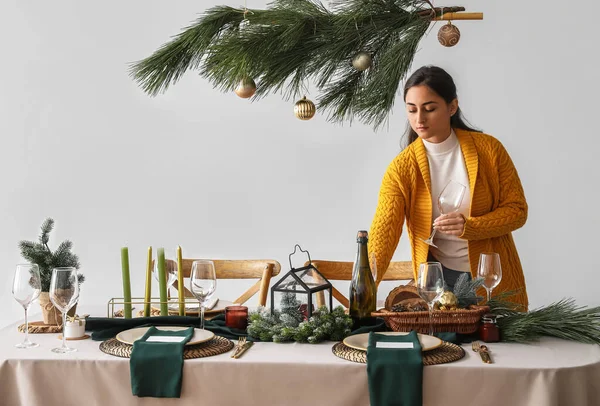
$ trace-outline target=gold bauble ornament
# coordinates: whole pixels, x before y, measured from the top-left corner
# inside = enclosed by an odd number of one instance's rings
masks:
[[[448,24],[442,26],[438,33],[438,39],[440,43],[444,46],[449,47],[455,46],[459,42],[460,36],[460,32],[458,28],[449,21]]]
[[[370,54],[364,51],[361,51],[355,55],[352,61],[352,64],[355,69],[359,71],[362,71],[366,70],[371,67],[372,63],[372,58]]]
[[[235,90],[236,95],[242,98],[250,98],[255,94],[256,90],[256,84],[252,78],[247,77],[242,79],[238,85]]]
[[[447,291],[445,291],[441,296],[438,302],[439,304],[439,309],[442,310],[454,310],[456,309],[458,305],[458,301],[456,297],[453,292]]]
[[[315,104],[304,96],[302,99],[295,103],[294,112],[296,117],[302,120],[309,120],[315,116],[316,110]]]

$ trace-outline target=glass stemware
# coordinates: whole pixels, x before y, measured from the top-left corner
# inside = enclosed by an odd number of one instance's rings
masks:
[[[462,184],[453,180],[451,180],[443,189],[438,198],[438,207],[441,214],[447,214],[458,211],[461,205],[466,189],[466,187]],[[433,239],[436,233],[437,229],[434,228],[428,239],[422,241],[433,247],[438,248],[433,242]]]
[[[62,268],[53,268],[49,294],[51,301],[54,305],[62,314],[63,329],[62,330],[62,346],[58,348],[53,348],[52,351],[56,353],[67,353],[77,350],[67,346],[65,337],[67,312],[77,303],[79,296],[79,287],[77,271],[74,267],[66,267]]]
[[[489,302],[491,298],[492,290],[500,284],[502,277],[502,272],[500,258],[498,253],[485,252],[480,254],[480,257],[478,265],[478,276],[484,279],[483,285],[487,293],[487,302]]]
[[[432,317],[434,303],[440,298],[444,291],[444,280],[442,267],[439,262],[428,262],[420,264],[418,273],[417,288],[418,294],[428,303],[430,327],[430,335],[433,335],[433,315]]]
[[[165,272],[167,281],[167,292],[169,292],[169,289],[177,279],[178,275],[178,265],[176,261],[169,259],[165,259]],[[158,261],[154,261],[153,274],[156,281],[160,282],[158,274]]]
[[[39,297],[41,290],[41,282],[38,264],[19,264],[16,268],[13,279],[12,292],[14,298],[23,306],[25,314],[25,338],[23,342],[15,345],[18,348],[25,349],[39,346],[39,344],[30,341],[28,335],[28,310],[31,303]]]
[[[190,279],[190,291],[199,302],[200,304],[201,329],[204,329],[204,314],[206,303],[216,290],[216,276],[215,267],[213,261],[205,260],[193,261]]]

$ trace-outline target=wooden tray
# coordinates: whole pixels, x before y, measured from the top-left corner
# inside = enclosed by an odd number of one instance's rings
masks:
[[[29,324],[28,332],[32,334],[45,333],[58,333],[62,332],[62,325],[46,324],[42,321],[35,321],[27,323]],[[25,333],[25,323],[18,326],[18,332]]]

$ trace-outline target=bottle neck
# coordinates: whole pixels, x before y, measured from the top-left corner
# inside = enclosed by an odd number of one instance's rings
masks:
[[[362,279],[366,277],[372,276],[369,260],[368,253],[368,246],[366,238],[359,238],[357,245],[357,254],[355,270],[354,270],[357,274],[353,276]]]

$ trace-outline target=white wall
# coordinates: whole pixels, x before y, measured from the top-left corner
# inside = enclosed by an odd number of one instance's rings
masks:
[[[49,215],[58,222],[50,244],[54,246],[67,237],[72,240],[88,281],[82,287],[81,305],[102,304],[121,293],[119,247],[130,246],[134,294],[142,294],[146,246],[184,247],[184,255],[223,258],[276,258],[288,270],[287,255],[298,242],[316,258],[353,260],[356,230],[369,227],[374,212],[381,175],[398,151],[405,118],[400,96],[388,129],[375,133],[365,125],[335,126],[320,116],[306,123],[293,117],[293,103],[275,95],[254,103],[212,89],[210,84],[192,72],[163,96],[148,98],[127,75],[127,63],[145,57],[207,8],[223,1],[176,1],[141,0],[92,2],[3,0],[0,4],[2,49],[0,69],[0,130],[3,154],[0,163],[0,268],[6,277],[0,279],[0,326],[22,317],[22,311],[11,297],[12,271],[20,260],[17,241],[36,238],[42,220]],[[515,236],[525,271],[532,306],[539,306],[564,297],[573,297],[583,305],[600,305],[596,292],[600,264],[596,232],[600,224],[598,212],[597,127],[599,85],[597,77],[598,48],[595,24],[600,5],[592,0],[581,1],[570,16],[563,3],[532,1],[461,2],[468,10],[485,12],[484,22],[456,22],[464,36],[457,47],[446,50],[436,42],[437,25],[422,42],[413,67],[437,63],[456,77],[461,105],[470,121],[503,141],[521,174],[530,209],[528,222]],[[395,259],[410,260],[408,242],[403,237]],[[233,298],[232,286],[222,286],[218,296]],[[265,1],[249,1],[249,7],[263,8]]]

